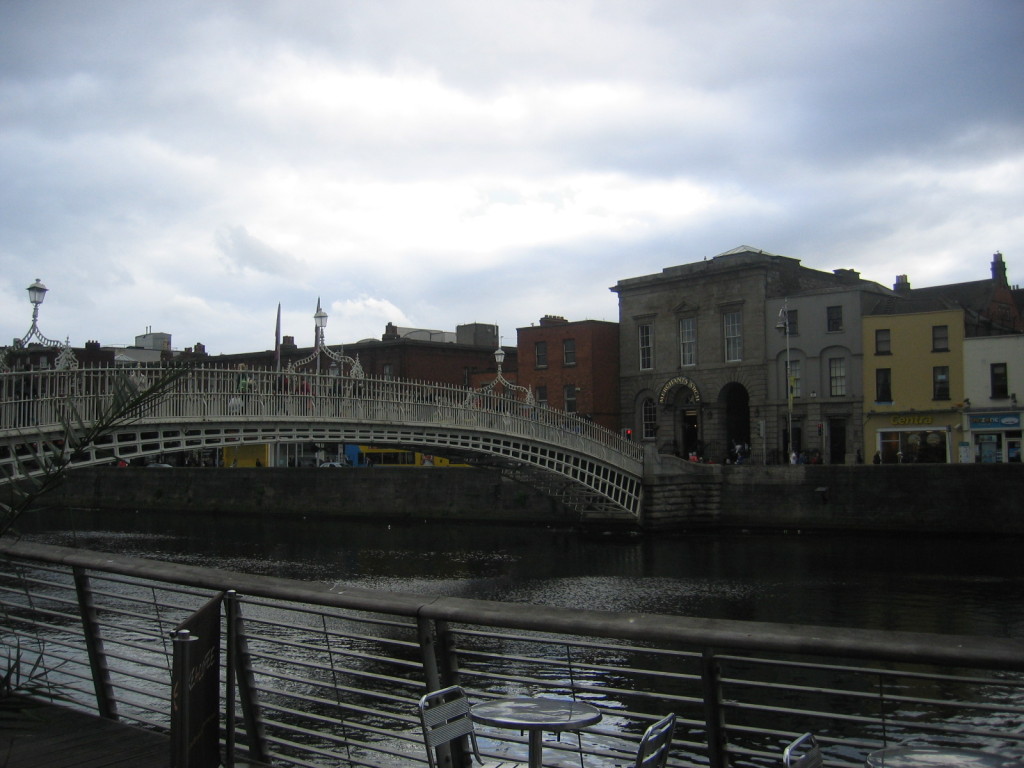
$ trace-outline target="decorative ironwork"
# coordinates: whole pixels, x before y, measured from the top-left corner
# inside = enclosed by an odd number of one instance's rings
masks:
[[[315,340],[313,352],[308,356],[298,360],[290,361],[287,367],[288,373],[294,373],[299,368],[312,362],[316,361],[316,374],[320,373],[320,359],[322,354],[340,365],[336,366],[332,364],[329,369],[333,375],[345,375],[345,365],[349,366],[348,375],[355,378],[364,378],[365,374],[358,357],[353,358],[342,353],[334,352],[324,342],[324,329],[326,325],[328,316],[321,306],[320,298],[318,296],[316,313],[314,314],[315,326]]]
[[[502,367],[505,356],[504,350],[500,347],[493,352],[497,368],[494,380],[470,392],[469,399],[481,396],[491,396],[504,397],[529,406],[535,405],[535,399],[531,388],[510,382],[503,376]]]
[[[48,290],[38,277],[35,282],[27,288],[29,299],[33,306],[32,322],[29,329],[21,339],[15,339],[13,345],[0,348],[0,371],[10,371],[9,359],[11,351],[27,349],[32,344],[50,348],[61,348],[54,366],[59,370],[70,370],[78,367],[78,361],[70,347],[68,338],[63,342],[46,337],[39,329],[38,324],[39,308],[43,301]]]

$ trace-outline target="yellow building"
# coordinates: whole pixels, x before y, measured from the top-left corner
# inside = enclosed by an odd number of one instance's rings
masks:
[[[876,463],[957,462],[964,394],[963,353],[965,331],[964,312],[961,308],[936,307],[936,302],[911,301],[885,302],[863,318],[863,384],[865,421],[864,434],[866,449]]]

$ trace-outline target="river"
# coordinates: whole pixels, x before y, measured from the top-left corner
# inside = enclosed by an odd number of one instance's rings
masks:
[[[63,510],[47,512],[23,525],[26,537],[36,541],[305,580],[416,593],[622,611],[734,619],[1006,637],[1024,637],[1024,560],[1020,538],[829,535],[682,534],[635,537],[587,536],[571,530],[419,521],[400,524],[294,516],[204,517],[135,511],[118,513]]]

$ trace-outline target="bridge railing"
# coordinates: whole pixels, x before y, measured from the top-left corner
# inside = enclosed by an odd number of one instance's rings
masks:
[[[147,423],[225,420],[273,421],[278,420],[384,422],[400,424],[437,424],[492,431],[572,448],[639,473],[643,458],[642,447],[578,415],[523,402],[511,393],[491,392],[443,384],[382,378],[214,367],[192,367],[159,402],[144,413],[133,414]],[[127,377],[142,389],[167,370],[159,365],[128,370],[105,368],[0,373],[0,431],[55,430],[72,413],[88,423],[96,419],[110,403],[119,378]]]
[[[217,593],[230,589],[228,643],[238,668],[240,710],[222,723],[253,753],[280,766],[336,765],[399,768],[426,765],[415,704],[426,690],[461,683],[476,701],[510,694],[583,699],[601,708],[604,719],[575,738],[545,742],[548,764],[606,767],[632,765],[632,755],[645,726],[671,711],[679,717],[669,763],[670,767],[775,768],[786,743],[806,730],[815,732],[824,746],[827,765],[862,766],[868,751],[907,740],[985,749],[1009,762],[1024,757],[1024,640],[889,632],[607,612],[396,593],[243,574],[0,539],[0,661],[14,687],[166,732],[170,716],[170,631]],[[485,752],[494,757],[524,758],[526,738],[520,733],[483,730]]]

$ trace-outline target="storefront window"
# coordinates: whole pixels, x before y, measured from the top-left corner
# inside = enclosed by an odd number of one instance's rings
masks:
[[[948,443],[946,430],[914,430],[912,431],[888,431],[879,433],[879,447],[883,463],[948,463]]]

